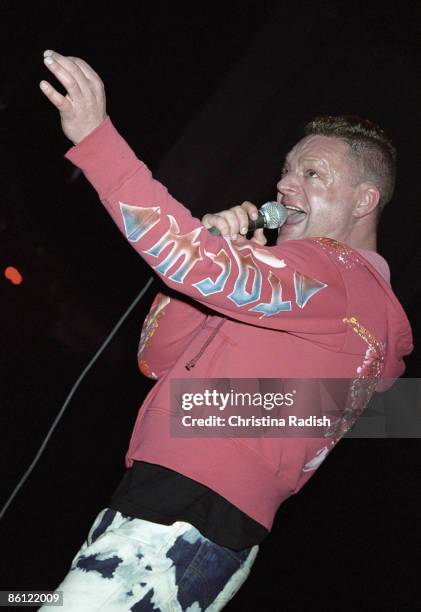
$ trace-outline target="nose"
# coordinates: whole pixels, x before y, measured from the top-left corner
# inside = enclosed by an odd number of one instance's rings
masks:
[[[296,194],[298,190],[298,183],[296,179],[292,173],[288,172],[278,181],[277,185],[277,189],[279,193],[283,195],[287,195]]]

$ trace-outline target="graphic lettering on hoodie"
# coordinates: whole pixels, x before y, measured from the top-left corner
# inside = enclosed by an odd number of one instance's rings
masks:
[[[205,250],[204,255],[212,264],[216,264],[222,270],[214,281],[208,275],[191,284],[205,297],[224,291],[227,281],[231,274],[235,274],[234,288],[227,296],[238,308],[260,300],[262,288],[262,272],[256,260],[261,261],[272,268],[281,268],[286,267],[285,261],[262,249],[255,248],[250,244],[236,245],[226,238],[227,247],[237,265],[234,271],[228,252],[222,247],[216,254]],[[203,259],[198,238],[204,227],[199,227],[185,234],[181,234],[176,220],[172,215],[168,215],[169,227],[145,253],[162,261],[151,266],[161,275],[177,283],[183,284],[188,273],[192,271],[196,264]],[[131,242],[136,242],[147,234],[160,220],[160,207],[137,207],[119,202],[120,209],[127,239]],[[266,278],[271,288],[271,302],[260,302],[248,310],[261,313],[260,318],[275,315],[292,309],[292,301],[282,299],[282,281],[270,269],[266,274]],[[303,309],[315,294],[328,286],[328,284],[295,271],[291,273],[295,292],[295,305]]]

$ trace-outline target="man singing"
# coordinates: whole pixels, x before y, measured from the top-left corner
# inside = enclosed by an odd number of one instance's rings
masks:
[[[390,286],[388,263],[376,252],[376,230],[380,212],[393,195],[395,175],[395,149],[382,130],[366,120],[343,117],[321,117],[307,124],[303,137],[288,154],[277,187],[277,200],[289,211],[275,246],[268,247],[261,229],[249,241],[246,237],[249,221],[257,215],[257,207],[250,202],[197,220],[158,183],[116,130],[106,112],[104,88],[101,79],[85,61],[46,50],[44,64],[68,92],[65,97],[44,80],[39,87],[59,112],[64,133],[74,145],[65,156],[82,170],[126,239],[169,289],[157,295],[143,327],[139,353],[139,368],[156,382],[141,406],[126,455],[127,472],[107,507],[100,512],[58,590],[63,591],[64,611],[193,610],[221,610],[245,581],[261,544],[271,528],[277,508],[290,496],[299,491],[365,407],[372,394],[404,372],[403,357],[413,350],[409,322]],[[341,417],[325,435],[317,437],[178,437],[170,433],[170,382],[176,379],[347,379],[350,387],[341,407]],[[206,231],[216,226],[220,236]]]

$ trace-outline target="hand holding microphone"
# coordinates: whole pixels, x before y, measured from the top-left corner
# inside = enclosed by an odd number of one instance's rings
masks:
[[[261,245],[266,244],[266,238],[263,232],[264,227],[273,229],[281,227],[287,217],[287,211],[283,205],[277,202],[267,202],[259,209],[252,203],[247,201],[238,206],[213,214],[205,214],[201,220],[210,233],[226,236],[230,236],[232,240],[237,240],[239,236],[244,236],[250,231],[255,231],[252,240]]]

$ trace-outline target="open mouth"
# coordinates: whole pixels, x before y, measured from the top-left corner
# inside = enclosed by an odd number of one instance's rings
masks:
[[[291,205],[285,205],[285,207],[288,211],[288,216],[285,222],[286,226],[287,225],[297,224],[304,220],[307,215],[306,213],[299,208],[295,206]]]

